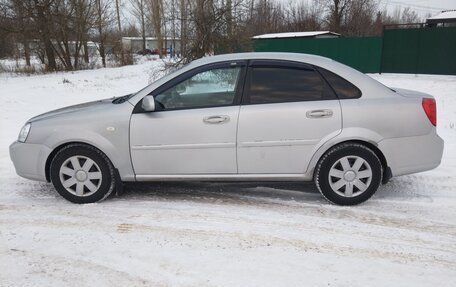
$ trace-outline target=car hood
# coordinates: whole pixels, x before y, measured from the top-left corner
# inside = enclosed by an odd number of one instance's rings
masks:
[[[30,119],[28,122],[33,122],[48,119],[54,118],[60,116],[65,115],[76,112],[80,112],[88,110],[96,109],[101,108],[109,108],[106,106],[110,106],[114,104],[112,104],[113,98],[109,98],[111,99],[107,99],[89,102],[75,105],[66,107],[41,114]]]
[[[392,89],[402,96],[410,98],[432,98],[432,96],[426,93],[421,92],[413,90],[398,88],[390,88]]]

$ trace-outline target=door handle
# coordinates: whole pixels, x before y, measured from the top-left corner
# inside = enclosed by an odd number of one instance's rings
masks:
[[[333,111],[328,109],[319,109],[321,110],[316,110],[308,111],[306,112],[306,116],[309,118],[325,118],[332,117],[333,113]]]
[[[209,124],[219,124],[227,122],[230,120],[230,117],[226,115],[218,115],[214,116],[208,116],[203,118],[203,122]]]

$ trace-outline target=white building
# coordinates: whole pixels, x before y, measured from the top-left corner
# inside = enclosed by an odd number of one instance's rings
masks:
[[[456,10],[446,10],[448,11],[443,11],[440,13],[427,19],[426,22],[429,27],[455,27],[456,25]]]

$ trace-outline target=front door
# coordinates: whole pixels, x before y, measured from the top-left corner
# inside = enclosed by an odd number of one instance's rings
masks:
[[[151,94],[155,97],[156,110],[152,112],[134,112],[131,119],[130,135],[131,155],[134,169],[137,176],[158,175],[214,174],[228,174],[237,173],[236,154],[236,137],[241,91],[246,65],[242,62],[217,64],[193,70],[165,85],[166,89],[159,88]]]

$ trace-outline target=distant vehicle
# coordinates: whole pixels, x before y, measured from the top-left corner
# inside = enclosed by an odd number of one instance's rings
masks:
[[[137,52],[138,55],[157,55],[159,54],[159,50],[156,48],[152,49],[153,50],[149,49],[144,49]]]
[[[368,76],[342,64],[323,57],[302,54],[280,53],[244,53],[207,57],[195,61],[151,84],[135,94],[63,108],[30,119],[21,130],[17,141],[10,146],[10,154],[18,174],[29,179],[52,182],[59,193],[68,200],[77,203],[91,203],[106,198],[113,190],[121,188],[122,182],[135,181],[195,180],[230,181],[314,181],[318,189],[330,202],[341,205],[354,205],[365,201],[373,195],[381,183],[386,183],[391,177],[433,169],[440,164],[444,143],[436,132],[436,103],[432,96],[415,91],[388,88]]]

